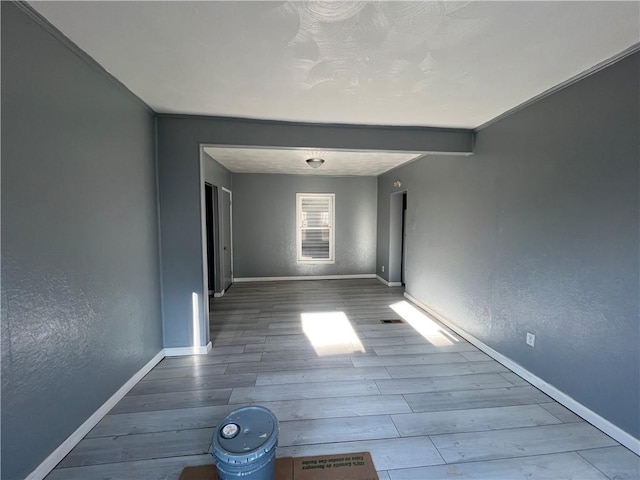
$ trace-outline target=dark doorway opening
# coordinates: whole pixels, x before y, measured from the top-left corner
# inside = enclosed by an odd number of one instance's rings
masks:
[[[406,254],[406,240],[407,232],[406,228],[407,200],[407,192],[402,193],[402,228],[401,226],[402,233],[401,256],[401,264],[400,268],[401,274],[401,282],[404,287],[405,283],[405,276]]]
[[[405,286],[405,278],[407,250],[407,206],[408,204],[407,191],[392,193],[390,199],[390,221],[389,260],[388,281],[390,286]]]
[[[216,257],[215,252],[217,225],[217,188],[205,182],[205,198],[206,230],[207,252],[208,294],[213,296],[216,288],[215,280],[217,268],[216,267]]]

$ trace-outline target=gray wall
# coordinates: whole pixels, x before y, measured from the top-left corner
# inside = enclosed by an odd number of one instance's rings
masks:
[[[464,157],[431,156],[379,178],[378,271],[388,255],[388,208],[393,179],[400,178],[408,190],[408,248],[406,278],[407,291],[439,314],[635,437],[640,437],[640,403],[639,236],[639,160],[638,139],[640,111],[639,54],[635,54],[478,132],[474,156]],[[524,344],[527,330],[536,334],[535,350]]]
[[[200,198],[200,144],[221,145],[297,147],[343,149],[374,149],[408,151],[470,152],[473,138],[471,131],[440,129],[299,124],[210,117],[158,115],[158,159],[162,261],[164,329],[166,347],[178,347],[191,346],[192,315],[192,294],[203,292]],[[204,317],[205,303],[201,301],[199,310],[202,324],[206,322]]]
[[[2,113],[2,212],[2,464],[1,479],[23,478],[35,468],[120,387],[162,348],[157,223],[153,114],[98,67],[83,60],[14,4],[1,2]]]
[[[234,278],[313,275],[370,274],[375,273],[377,181],[375,177],[339,177],[308,175],[250,174],[233,174],[234,192],[233,203],[234,259]],[[297,264],[296,241],[296,193],[335,193],[335,264]]]

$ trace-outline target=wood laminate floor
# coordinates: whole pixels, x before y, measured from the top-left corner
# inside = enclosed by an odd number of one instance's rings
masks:
[[[128,479],[177,479],[184,466],[213,463],[208,451],[215,425],[227,413],[243,405],[260,404],[274,411],[280,422],[278,456],[296,456],[370,450],[381,479],[484,479],[615,480],[640,478],[640,458],[502,366],[445,327],[428,318],[404,299],[401,288],[389,288],[374,280],[329,280],[323,281],[236,283],[223,298],[211,300],[211,339],[214,345],[210,355],[166,358],[139,383],[48,476],[47,480]],[[384,320],[403,320],[399,323],[380,323]]]

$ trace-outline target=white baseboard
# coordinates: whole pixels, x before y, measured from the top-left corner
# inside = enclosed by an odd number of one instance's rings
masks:
[[[137,372],[121,387],[78,428],[43,461],[39,466],[26,477],[26,480],[40,480],[45,478],[56,466],[89,432],[146,374],[164,358],[164,350],[162,350]]]
[[[224,296],[225,292],[225,290],[221,291],[223,292],[217,292],[213,294],[214,298],[219,298],[223,296]]]
[[[387,286],[392,287],[402,286],[402,283],[400,282],[390,282],[386,280],[378,275],[376,275],[376,278],[381,282]]]
[[[450,328],[470,343],[539,389],[576,414],[638,455],[640,455],[640,439],[637,439],[580,403],[560,390],[546,382],[517,363],[493,349],[463,329],[452,323],[424,304],[405,292],[404,296],[413,303],[421,308],[434,318]]]
[[[376,278],[376,274],[355,274],[351,275],[335,275],[305,276],[268,277],[255,277],[235,278],[234,281],[238,283],[249,282],[279,281],[302,280],[322,280],[345,279],[367,279]]]
[[[192,347],[179,347],[165,348],[164,353],[166,357],[182,356],[189,355],[207,355],[212,348],[212,344],[210,341],[206,346]]]

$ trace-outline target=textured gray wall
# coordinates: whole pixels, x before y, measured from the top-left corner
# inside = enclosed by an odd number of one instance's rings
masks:
[[[83,60],[12,3],[2,2],[2,85],[2,186],[2,409],[2,479],[24,478],[116,391],[162,348],[156,199],[153,114],[101,70]]]
[[[422,128],[411,128],[299,124],[210,117],[158,115],[158,158],[162,263],[164,327],[166,347],[182,347],[191,345],[192,313],[192,292],[201,293],[204,288],[202,269],[202,252],[200,222],[200,144],[218,145],[300,147],[338,149],[375,149],[408,151],[471,152],[473,134],[469,131]],[[205,322],[203,314],[206,303],[200,302],[201,322]]]
[[[408,189],[408,248],[406,278],[407,292],[435,311],[635,437],[640,437],[640,404],[639,233],[639,182],[640,54],[635,54],[480,131],[472,158],[433,156],[379,177],[378,271],[385,260],[389,199],[393,180],[399,177]],[[536,334],[535,350],[524,344],[527,330]]]
[[[234,174],[233,219],[234,241],[234,274],[235,278],[282,276],[359,274],[371,274],[375,272],[377,183],[376,177],[342,177],[268,174]],[[335,193],[335,264],[297,264],[296,241],[296,193]]]

